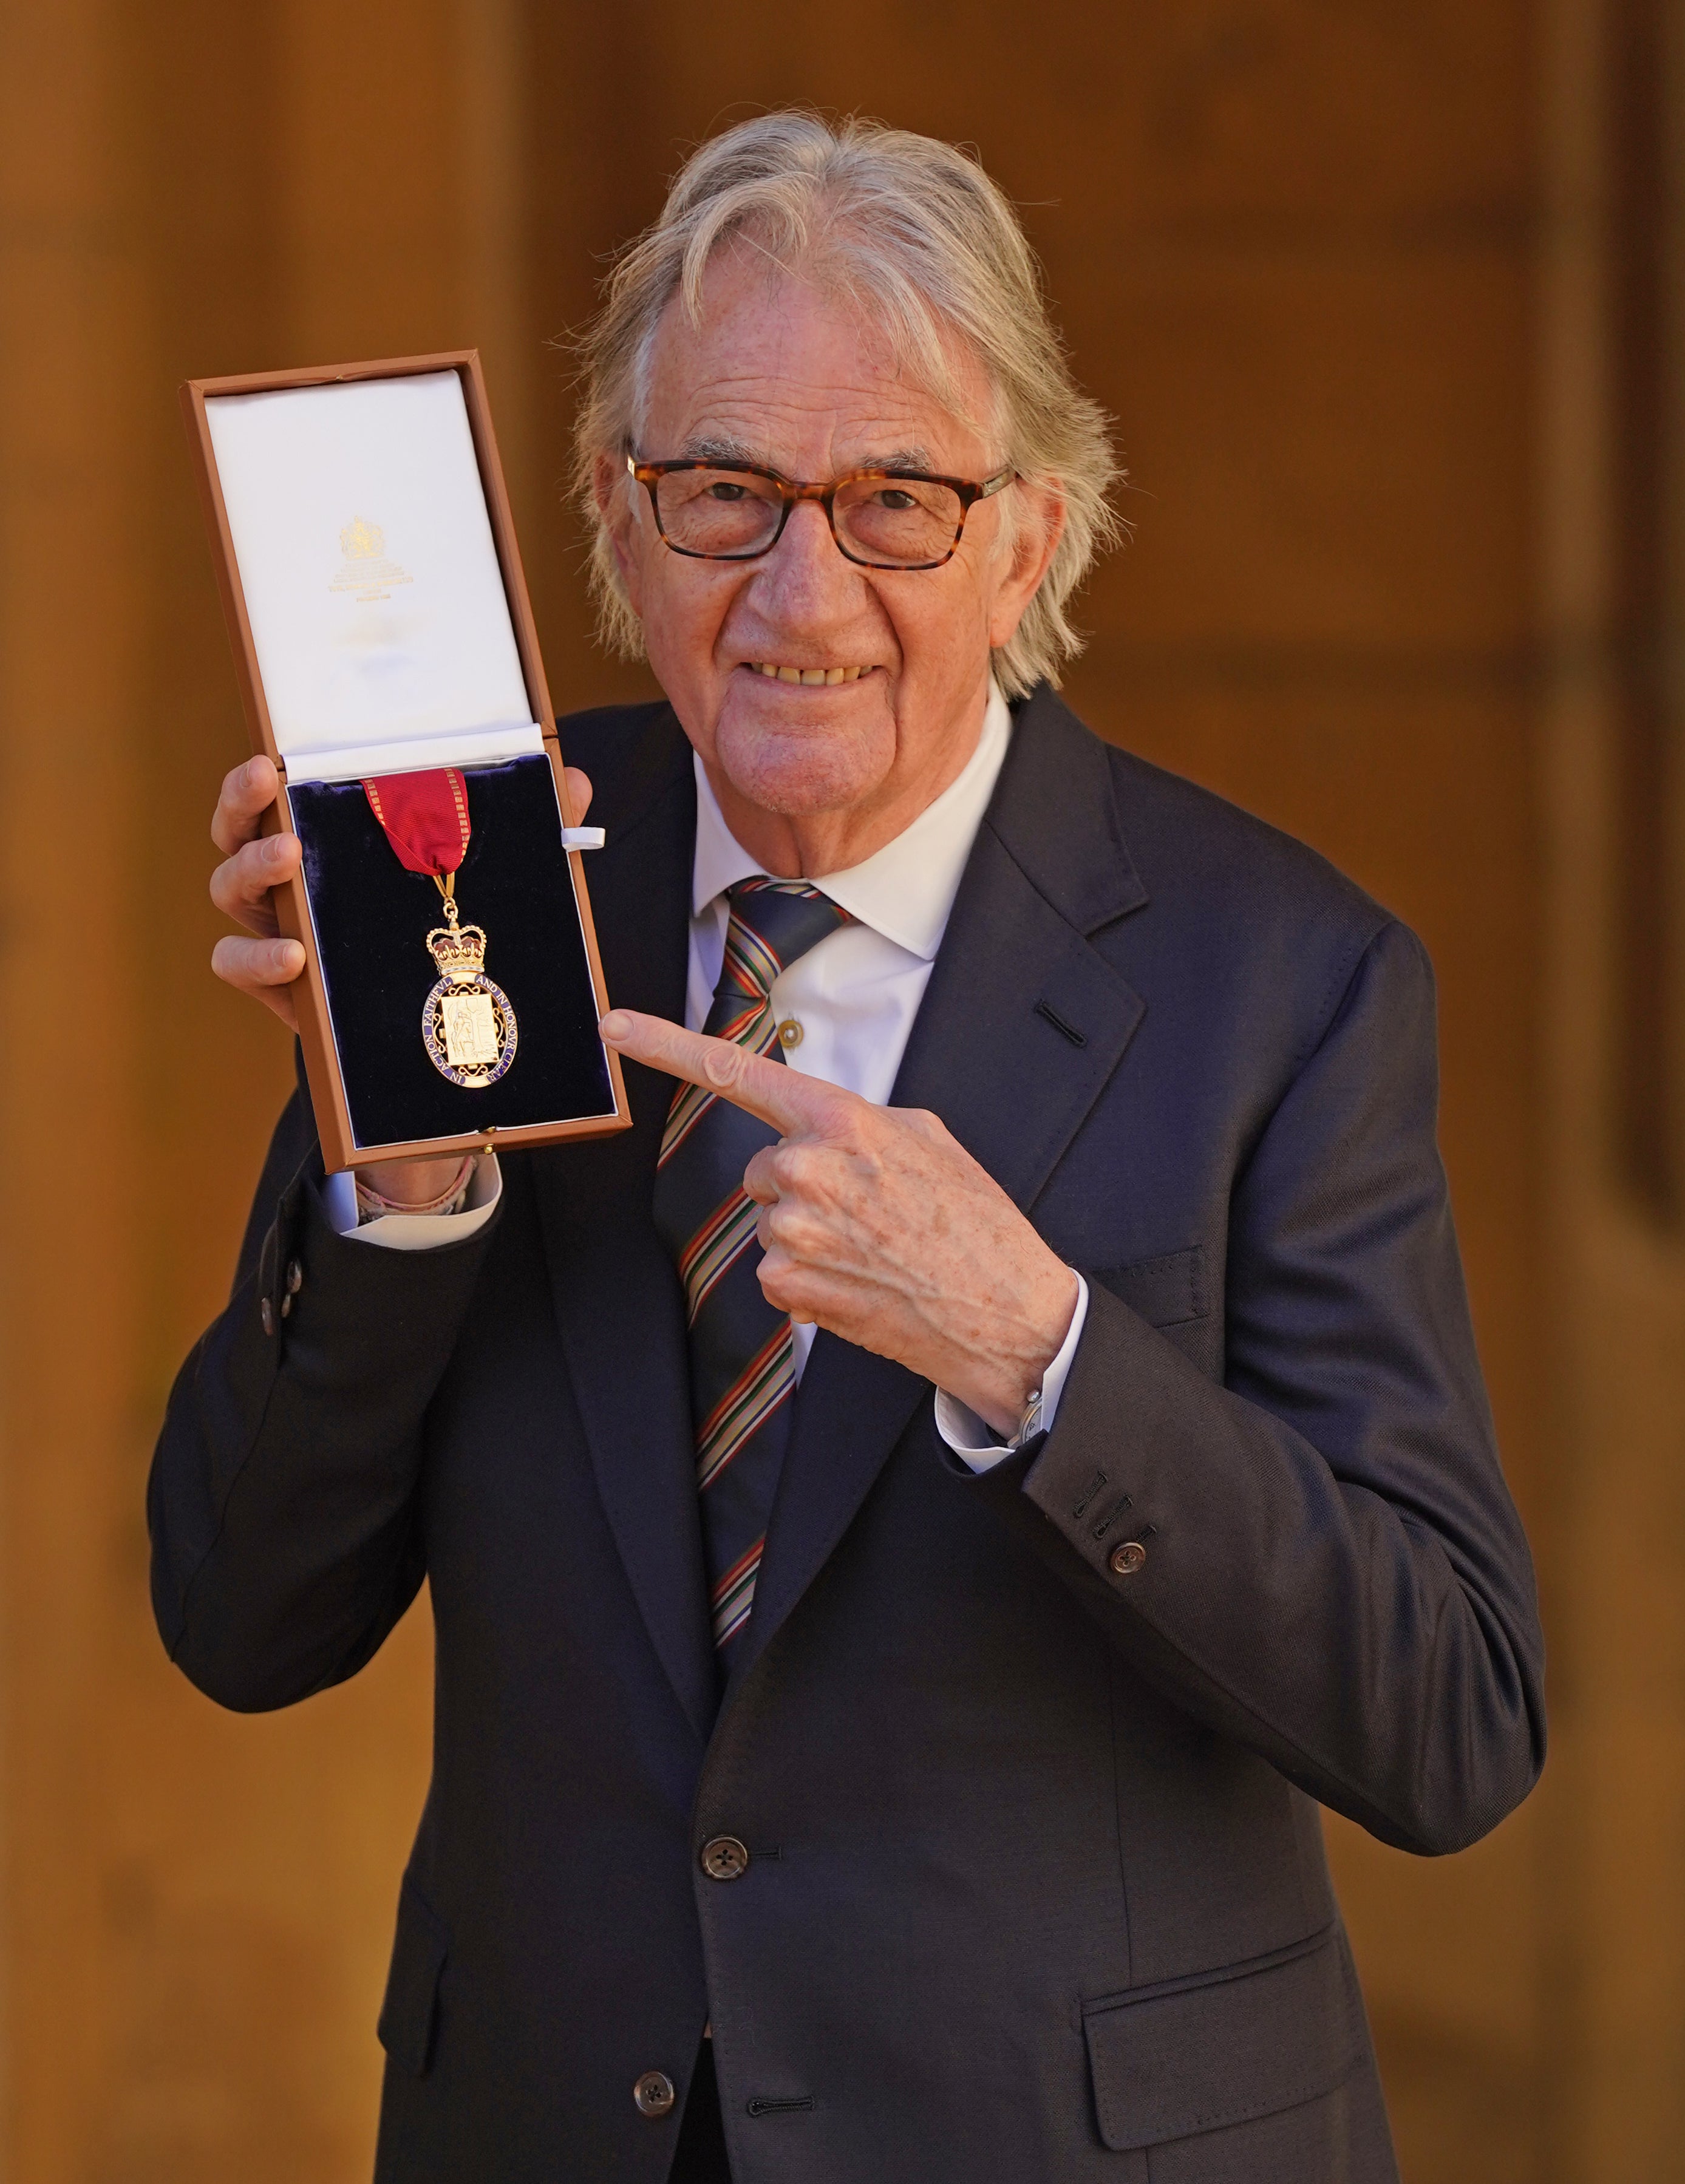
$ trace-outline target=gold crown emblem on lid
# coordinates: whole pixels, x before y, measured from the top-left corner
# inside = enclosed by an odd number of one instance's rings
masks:
[[[368,523],[358,515],[339,532],[342,552],[349,559],[377,559],[383,554],[385,543],[383,529],[380,526]]]
[[[442,976],[448,978],[467,978],[483,972],[487,944],[485,932],[477,925],[453,926],[434,928],[427,935],[427,944]]]

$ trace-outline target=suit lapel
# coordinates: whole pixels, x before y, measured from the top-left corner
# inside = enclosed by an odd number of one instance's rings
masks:
[[[1027,1213],[1118,1065],[1145,1011],[1141,1000],[1090,944],[1088,935],[1147,901],[1122,836],[1105,749],[1045,689],[1023,708],[1003,772],[969,861],[892,1095],[892,1105],[931,1109]],[[821,1331],[807,1362],[757,1585],[755,1608],[731,1684],[734,1690],[834,1549],[920,1403],[929,1399],[929,1385],[905,1368]]]
[[[672,1079],[628,1063],[626,1076],[634,1127],[614,1138],[534,1155],[533,1169],[561,1343],[610,1524],[656,1648],[700,1741],[710,1736],[718,1702],[717,1668],[711,1637],[696,1494],[683,1303],[675,1271],[649,1216],[655,1162],[672,1089]],[[611,998],[617,1003],[683,1021],[695,798],[688,746],[667,716],[619,777],[600,784],[590,816],[607,827],[607,845],[589,859],[589,879]]]

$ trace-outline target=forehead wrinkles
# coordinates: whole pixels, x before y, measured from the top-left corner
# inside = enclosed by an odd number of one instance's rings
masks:
[[[650,327],[638,352],[633,376],[633,425],[641,441],[647,427],[657,376],[670,385],[694,376],[696,393],[681,403],[681,430],[711,421],[716,402],[740,419],[746,407],[785,406],[792,415],[834,411],[872,435],[887,428],[891,445],[939,435],[986,441],[991,460],[1004,438],[1002,396],[990,382],[981,359],[953,332],[942,336],[947,386],[939,390],[918,373],[917,357],[900,354],[860,316],[870,300],[785,269],[759,267],[744,281],[744,266],[726,250],[711,268],[704,317],[695,322],[675,295]],[[854,353],[833,385],[817,385],[800,367],[807,351],[834,343]],[[745,343],[734,337],[727,323],[741,313],[750,287],[760,308]],[[745,345],[760,351],[755,365],[732,368]],[[799,308],[787,315],[777,309],[780,292],[792,296]]]
[[[789,472],[789,466],[836,460],[856,465],[891,461],[921,468],[957,459],[953,443],[962,429],[929,403],[885,404],[880,390],[771,387],[737,379],[722,385],[703,385],[689,393],[677,413],[661,420],[662,433],[678,443],[659,454],[743,460]]]

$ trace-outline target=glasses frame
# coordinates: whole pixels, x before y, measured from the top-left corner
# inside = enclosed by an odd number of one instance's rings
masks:
[[[981,482],[936,473],[867,467],[827,482],[791,482],[767,466],[696,458],[642,463],[628,450],[625,457],[628,473],[647,490],[658,533],[666,547],[683,557],[728,562],[743,562],[763,557],[777,547],[794,508],[802,502],[815,502],[823,509],[834,544],[844,557],[856,566],[893,573],[923,572],[945,566],[957,551],[969,513],[978,501],[992,496],[1016,480],[1018,474],[1011,467]],[[836,493],[852,483],[868,478],[937,484],[952,490],[962,502],[959,520],[950,549],[936,560],[915,563],[873,561],[851,551],[837,532],[834,503]],[[706,554],[676,544],[665,532],[659,507],[658,486],[663,476],[707,469],[732,476],[749,476],[765,480],[778,488],[782,505],[777,528],[765,544],[746,553]]]

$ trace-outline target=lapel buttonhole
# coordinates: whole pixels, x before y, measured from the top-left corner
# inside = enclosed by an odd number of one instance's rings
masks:
[[[1071,1045],[1079,1049],[1086,1047],[1087,1035],[1062,1015],[1044,998],[1034,1004],[1034,1012],[1043,1018]]]

